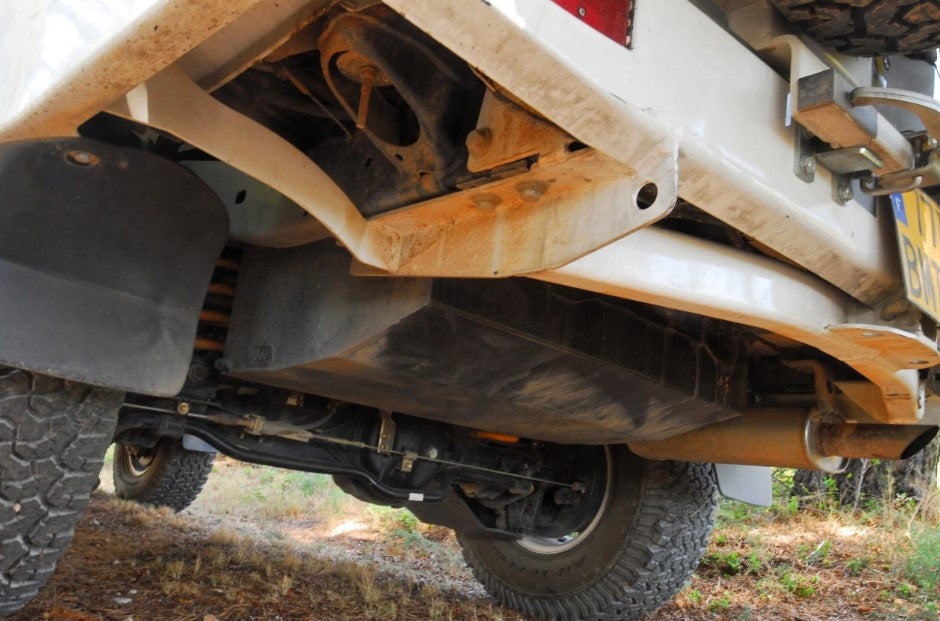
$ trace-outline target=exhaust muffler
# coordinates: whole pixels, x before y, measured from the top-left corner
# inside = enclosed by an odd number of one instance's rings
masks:
[[[938,427],[927,425],[896,425],[825,422],[803,410],[785,409],[766,409],[754,411],[736,418],[661,440],[629,443],[629,447],[635,453],[648,459],[690,461],[812,469],[835,473],[843,471],[849,458],[906,459],[923,449],[937,435]]]

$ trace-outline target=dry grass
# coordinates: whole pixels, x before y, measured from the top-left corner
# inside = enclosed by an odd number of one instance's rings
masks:
[[[726,503],[707,552],[689,585],[677,596],[667,609],[653,618],[660,620],[681,618],[846,620],[851,619],[908,619],[937,620],[940,597],[940,521],[936,518],[935,496],[920,505],[902,501],[876,510],[853,514],[807,506],[798,511],[749,509],[737,503]]]
[[[452,533],[446,529],[421,525],[406,511],[369,506],[343,495],[326,477],[248,466],[221,459],[201,499],[183,515],[143,508],[98,494],[57,574],[36,602],[13,620],[103,620],[202,619],[209,614],[222,621],[334,619],[524,619],[490,601],[464,565]],[[901,502],[873,512],[848,515],[813,507],[797,511],[794,506],[754,511],[736,503],[725,503],[709,551],[689,585],[653,618],[657,621],[677,619],[840,619],[936,619],[940,594],[940,512],[936,504]],[[107,490],[109,473],[104,473],[102,486]]]
[[[191,519],[100,496],[95,499],[56,575],[36,601],[12,620],[78,620],[202,620],[206,614],[223,620],[262,619],[521,619],[484,598],[473,597],[404,579],[370,562],[329,559],[285,543],[250,538],[224,528],[208,534]]]

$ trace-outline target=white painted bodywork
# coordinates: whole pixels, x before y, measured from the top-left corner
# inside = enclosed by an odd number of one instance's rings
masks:
[[[822,170],[813,183],[806,184],[792,174],[794,128],[785,126],[788,81],[685,0],[660,0],[636,4],[633,50],[624,48],[585,27],[574,17],[548,2],[526,1],[485,3],[459,0],[387,0],[389,4],[476,67],[583,142],[626,162],[641,162],[665,144],[678,146],[680,196],[868,304],[876,304],[901,286],[896,257],[887,239],[890,229],[855,202],[844,205],[833,202],[830,176]]]
[[[4,86],[0,102],[0,141],[75,135],[78,126],[138,84],[177,60],[187,52],[256,4],[259,0],[147,0],[87,2],[80,0],[44,0],[40,2],[3,2],[0,6],[0,83]]]
[[[871,310],[844,294],[823,285],[812,275],[777,261],[671,231],[648,228],[610,245],[564,267],[536,275],[541,280],[727,320],[764,329],[812,346],[836,358],[847,362],[881,389],[889,422],[916,422],[920,417],[918,403],[921,399],[917,369],[932,366],[938,363],[935,343],[925,337],[886,327],[871,325]]]
[[[885,321],[872,309],[903,292],[889,218],[874,216],[858,202],[834,202],[830,175],[821,169],[810,184],[793,175],[794,127],[785,125],[789,81],[685,0],[637,2],[631,50],[596,33],[547,0],[386,0],[387,4],[564,131],[595,149],[598,157],[621,170],[605,187],[589,187],[549,204],[577,222],[578,208],[591,215],[589,228],[572,227],[553,237],[549,219],[526,229],[538,260],[518,263],[537,278],[758,326],[818,348],[855,368],[882,392],[889,422],[915,422],[924,411],[917,370],[939,362],[935,341]],[[323,10],[326,2],[254,0],[115,0],[89,4],[76,0],[46,0],[40,3],[3,3],[0,12],[0,142],[75,134],[77,126],[103,109],[171,131],[290,196],[316,216],[364,264],[390,274],[492,276],[517,241],[506,237],[508,211],[454,216],[465,228],[442,229],[427,239],[413,212],[366,220],[311,160],[302,161],[267,131],[204,95],[279,45]],[[667,214],[675,194],[734,227],[790,264],[648,229],[622,236]],[[618,211],[646,181],[656,181],[665,196],[643,220]],[[189,101],[231,123],[208,126],[186,114]],[[605,232],[604,208],[620,214],[615,231]],[[411,251],[426,253],[410,272],[406,267]],[[878,333],[884,346],[866,343],[860,333]],[[264,165],[273,153],[284,158],[285,166]],[[257,145],[259,156],[249,156],[244,144]]]

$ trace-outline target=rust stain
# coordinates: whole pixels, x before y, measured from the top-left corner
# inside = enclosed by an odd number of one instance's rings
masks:
[[[577,229],[580,223],[589,226],[590,220],[585,214],[592,204],[564,200],[629,176],[630,171],[614,161],[592,150],[574,152],[567,160],[548,166],[534,166],[527,172],[384,214],[373,220],[402,232],[407,238],[401,249],[399,273],[412,273],[441,268],[433,258],[439,255],[453,267],[463,264],[467,270],[482,276],[494,276],[479,266],[487,261],[494,246],[498,246],[501,253],[495,272],[528,271],[545,268],[545,245],[550,228],[560,233]],[[570,260],[612,240],[614,226],[606,230],[594,229],[605,238],[601,243],[592,235],[568,238],[564,248],[557,249]],[[519,186],[528,182],[538,182],[545,185],[544,194],[535,202],[528,201],[519,190]],[[479,193],[498,198],[498,205],[491,210],[481,210],[473,200]],[[613,224],[619,205],[609,205],[609,223]]]

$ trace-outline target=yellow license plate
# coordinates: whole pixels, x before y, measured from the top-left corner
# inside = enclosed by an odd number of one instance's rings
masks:
[[[890,198],[895,220],[902,270],[907,298],[936,321],[940,322],[940,206],[922,191],[916,190],[910,192],[892,194]]]

